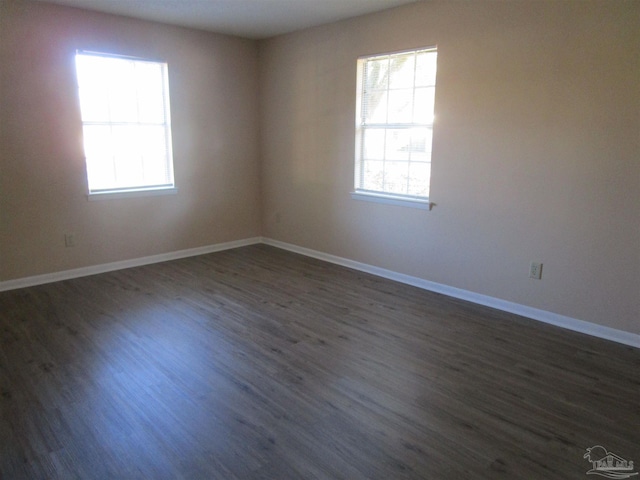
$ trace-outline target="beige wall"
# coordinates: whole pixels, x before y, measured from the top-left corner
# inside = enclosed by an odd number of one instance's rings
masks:
[[[0,9],[0,281],[157,254],[252,237],[260,234],[257,94],[257,43],[247,40],[62,7],[24,1],[12,2],[1,0]],[[169,63],[175,172],[178,195],[88,202],[84,162],[80,145],[81,125],[75,87],[73,56],[77,48],[125,54],[163,60]],[[64,232],[76,233],[77,247],[64,248]]]
[[[260,44],[263,232],[264,236],[466,290],[635,333],[640,333],[640,3],[636,1],[556,1],[516,2],[426,2],[276,38]],[[352,200],[356,60],[358,56],[437,44],[439,50],[431,198],[437,205],[431,212]],[[528,279],[528,267],[531,260],[544,262],[542,281]]]
[[[640,334],[640,4],[636,1],[426,2],[259,42],[32,2],[0,0],[0,281],[248,238],[261,235],[470,291],[631,332]],[[74,85],[73,56],[76,47],[163,59],[169,62],[177,195],[93,202],[86,201],[86,182],[80,142],[81,126]],[[431,212],[352,200],[356,57],[363,55],[438,44],[439,70],[434,143],[432,199],[437,205]],[[529,261],[544,261],[543,281],[527,279]],[[78,246],[64,248],[63,233],[75,232]]]

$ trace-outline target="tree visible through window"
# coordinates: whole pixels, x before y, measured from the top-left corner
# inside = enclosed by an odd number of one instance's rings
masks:
[[[358,79],[356,133],[355,192],[392,196],[410,200],[427,201],[429,196],[432,134],[433,130],[437,56],[435,47],[399,53],[366,57],[358,60]]]
[[[167,64],[134,58],[120,57],[101,54],[78,52],[75,57],[81,112],[83,124],[83,141],[86,160],[89,193],[101,193],[174,188],[169,103]]]

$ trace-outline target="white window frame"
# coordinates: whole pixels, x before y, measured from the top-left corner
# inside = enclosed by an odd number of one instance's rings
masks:
[[[157,100],[161,113],[162,120],[142,120],[140,94],[133,83],[129,93],[135,96],[138,119],[114,120],[111,116],[113,104],[108,91],[103,92],[107,98],[108,112],[99,118],[86,119],[83,113],[83,103],[80,90],[83,84],[77,69],[77,75],[79,98],[83,129],[83,144],[87,174],[88,200],[95,200],[125,198],[141,196],[176,194],[177,190],[174,178],[168,72],[168,63],[142,58],[90,51],[76,50],[76,63],[79,56],[99,58],[110,60],[130,62],[134,63],[134,68],[146,64],[150,64],[160,67],[159,71],[162,78],[155,78],[160,84],[161,92]],[[112,133],[118,127],[130,128],[161,127],[162,149],[162,154],[155,155],[151,169],[147,164],[146,171],[163,171],[162,180],[141,180],[135,184],[127,183],[117,180],[117,174],[114,173],[114,181],[107,186],[96,187],[95,177],[93,186],[90,172],[92,159],[87,155],[87,129],[93,126],[109,127]],[[104,160],[99,163],[104,167],[111,167],[115,172],[118,162],[118,149],[114,148],[110,160]],[[148,158],[140,158],[140,171],[145,172],[145,162]],[[144,151],[144,146],[134,141],[132,147]],[[121,144],[125,146],[120,151],[126,150],[127,145]]]
[[[432,134],[435,114],[429,116],[429,121],[416,122],[414,115],[411,122],[390,123],[387,116],[384,121],[372,122],[367,121],[367,99],[365,71],[367,62],[391,59],[413,54],[414,56],[423,53],[433,54],[437,55],[437,46],[426,47],[396,52],[363,56],[357,60],[356,125],[354,183],[354,189],[350,195],[355,199],[425,209],[430,209],[432,205],[429,195],[430,185],[427,185],[427,195],[414,195],[407,192],[401,192],[385,190],[385,182],[382,180],[382,188],[376,189],[366,188],[365,181],[365,170],[366,164],[364,138],[367,131],[372,129],[385,130],[385,138],[388,138],[389,130],[401,131],[414,128],[427,129],[431,131],[428,147],[428,161],[422,162],[424,166],[428,163],[428,183],[430,182]],[[435,100],[435,70],[433,70],[433,83],[423,84],[433,89],[433,94],[428,105],[417,105],[415,95],[417,89],[415,73],[413,78],[411,103],[412,109],[433,107]],[[382,160],[371,160],[383,163],[392,161],[386,159],[386,152],[382,152]],[[383,90],[388,97],[391,90],[388,82]],[[406,160],[408,173],[411,163],[411,152]],[[393,160],[396,164],[405,162]],[[409,182],[406,189],[409,190]]]

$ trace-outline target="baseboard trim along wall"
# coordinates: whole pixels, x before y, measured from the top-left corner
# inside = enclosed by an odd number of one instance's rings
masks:
[[[245,239],[127,260],[11,280],[0,282],[0,292],[33,286],[134,267],[211,253],[261,243],[364,272],[430,291],[515,314],[570,330],[634,347],[640,349],[640,335],[569,317],[457,288],[437,283],[348,259],[268,238],[254,237]]]
[[[132,259],[63,271],[33,276],[12,280],[0,282],[0,292],[33,286],[92,275],[118,270],[195,256],[241,247],[258,243],[262,241],[261,237],[255,237],[246,239],[199,247]]]
[[[577,332],[635,347],[640,349],[640,335],[565,316],[550,312],[449,286],[351,260],[268,238],[263,238],[262,243],[303,255],[336,264],[434,292],[525,317]]]

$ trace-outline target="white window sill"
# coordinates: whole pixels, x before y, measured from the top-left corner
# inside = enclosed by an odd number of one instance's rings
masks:
[[[123,191],[110,191],[89,193],[87,197],[89,201],[95,201],[116,199],[131,198],[165,195],[170,195],[177,194],[178,190],[175,186],[167,188],[144,189]]]
[[[353,191],[351,194],[352,199],[378,203],[421,209],[426,210],[430,210],[434,204],[429,201],[429,199],[423,199],[411,198],[371,192]]]

